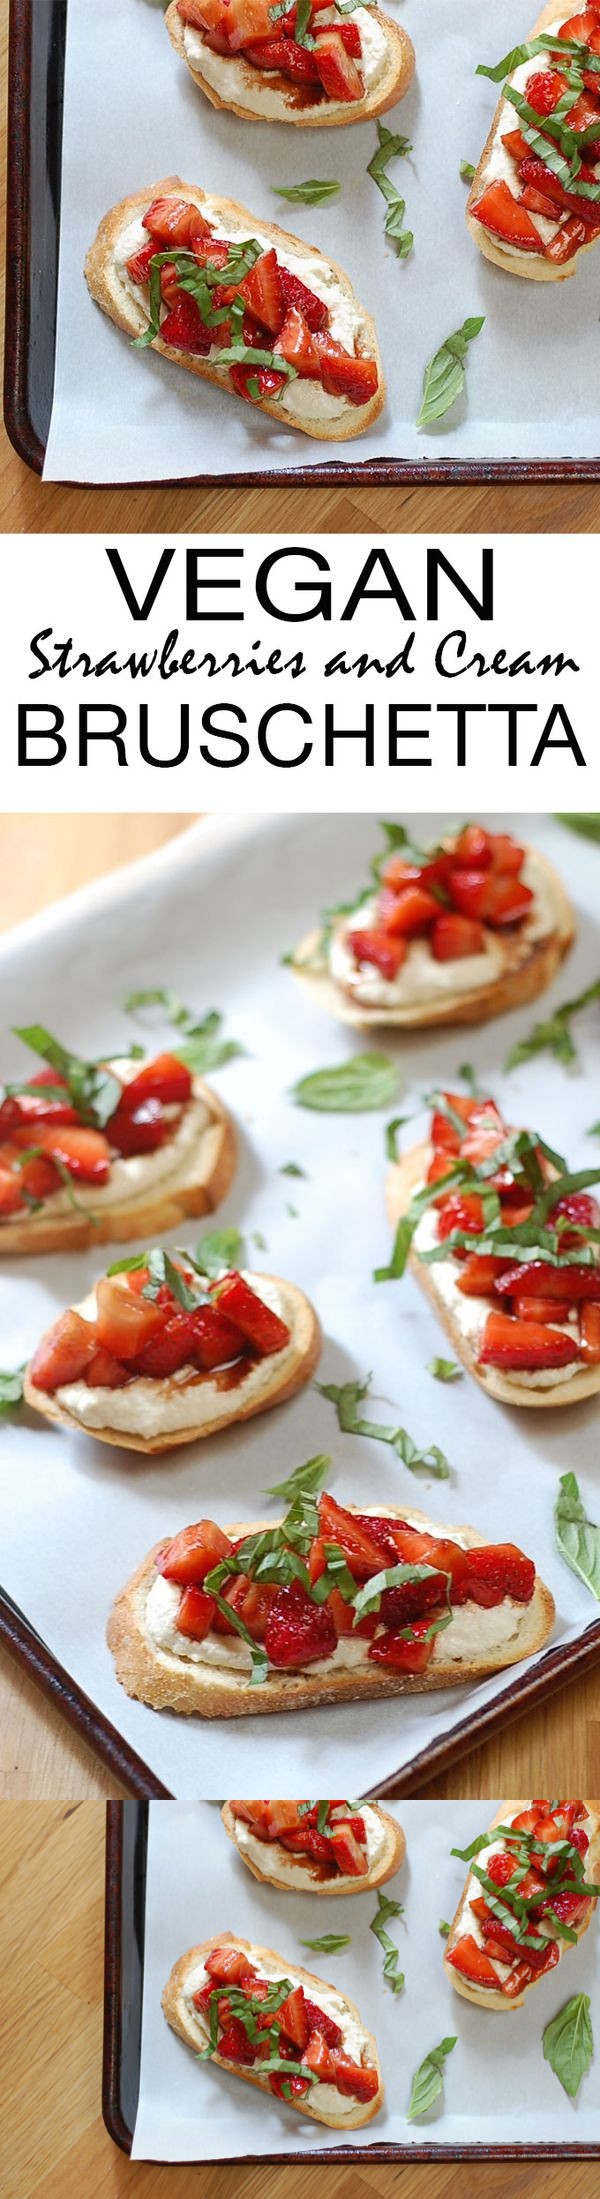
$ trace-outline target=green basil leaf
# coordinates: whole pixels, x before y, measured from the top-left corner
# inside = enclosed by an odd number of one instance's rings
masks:
[[[384,1054],[366,1052],[352,1057],[342,1064],[318,1070],[299,1080],[292,1091],[292,1096],[299,1105],[320,1112],[361,1112],[377,1110],[387,1107],[394,1099],[398,1084],[398,1072],[394,1063]]]
[[[461,160],[460,165],[460,176],[462,180],[466,181],[470,184],[474,180],[476,173],[476,168],[474,164],[466,160]]]
[[[19,1409],[23,1401],[23,1381],[27,1362],[13,1371],[0,1371],[0,1416],[7,1416]]]
[[[465,389],[465,362],[469,344],[478,336],[484,326],[485,316],[467,318],[461,327],[445,340],[426,365],[424,377],[422,405],[416,423],[418,429],[426,428],[447,414]]]
[[[201,1020],[197,1020],[195,1013],[184,1005],[173,991],[167,988],[150,988],[128,994],[122,1004],[125,1012],[137,1015],[148,1009],[159,1008],[164,1011],[163,1020],[182,1033],[186,1042],[172,1049],[176,1056],[194,1074],[202,1075],[208,1071],[223,1065],[229,1060],[246,1054],[247,1049],[235,1040],[224,1040],[222,1034],[223,1014],[215,1010],[208,1012]],[[223,280],[226,270],[220,273],[219,280]]]
[[[142,1290],[142,1296],[150,1300],[155,1300],[160,1289],[164,1284],[168,1287],[178,1304],[186,1311],[195,1311],[198,1305],[198,1291],[189,1287],[181,1270],[162,1247],[151,1248],[146,1257],[146,1263],[150,1272],[150,1279]]]
[[[413,2077],[411,2097],[406,2119],[412,2121],[426,2114],[443,2092],[444,2080],[444,2062],[457,2043],[456,2036],[443,2039],[439,2047],[432,2049],[421,2064]]]
[[[279,1173],[294,1178],[306,1180],[306,1171],[293,1161],[285,1164],[280,1168]]]
[[[273,192],[292,203],[299,203],[315,206],[329,202],[340,193],[341,185],[337,180],[320,180],[315,178],[290,186],[272,186]],[[362,4],[362,0],[357,0],[357,4]]]
[[[555,1508],[556,1543],[559,1552],[572,1572],[589,1588],[595,1600],[600,1601],[600,1527],[588,1520],[574,1473],[569,1472],[560,1477],[560,1489]]]
[[[448,1592],[449,1576],[438,1569],[424,1564],[411,1565],[400,1562],[396,1565],[383,1569],[368,1580],[363,1587],[356,1589],[354,1596],[354,1626],[362,1617],[379,1610],[383,1593],[387,1590],[411,1582],[430,1580],[439,1572],[440,1595],[444,1584],[444,1592]],[[440,1630],[440,1620],[435,1620],[424,1638],[429,1639],[431,1634]],[[396,1629],[406,1639],[412,1639],[413,1629],[409,1627]],[[453,1614],[449,1611],[448,1616],[444,1615],[443,1625],[448,1624]]]
[[[444,1479],[449,1475],[448,1461],[436,1445],[426,1451],[420,1450],[403,1427],[390,1427],[359,1416],[357,1406],[368,1395],[371,1379],[369,1374],[365,1381],[351,1380],[342,1385],[328,1384],[315,1384],[320,1393],[335,1405],[341,1432],[379,1440],[393,1447],[401,1460],[411,1471],[416,1472],[422,1468],[435,1478]]]
[[[398,1968],[400,1958],[398,1949],[389,1936],[385,1927],[390,1918],[402,1916],[404,1912],[402,1904],[378,1892],[378,1905],[377,1912],[369,1927],[384,1951],[384,1976],[393,1994],[397,1995],[404,1989],[405,1976]]]
[[[600,977],[575,998],[564,1003],[547,1019],[536,1024],[527,1038],[515,1044],[508,1055],[505,1067],[508,1071],[544,1052],[548,1052],[555,1059],[566,1066],[572,1065],[577,1059],[576,1045],[570,1028],[572,1018],[600,997]]]
[[[461,1377],[463,1369],[453,1361],[438,1357],[434,1357],[427,1365],[426,1370],[435,1378],[443,1382],[451,1382]]]
[[[396,1116],[390,1120],[385,1129],[385,1147],[387,1159],[393,1164],[398,1162],[397,1133],[411,1118]]]
[[[594,2045],[590,2009],[590,1999],[587,1994],[581,1993],[572,1997],[555,2018],[546,2025],[543,2035],[543,2054],[567,2095],[573,2099],[577,2096],[582,2079],[589,2069],[594,2054]]]
[[[440,1920],[438,1927],[440,1935],[444,1938],[448,1938],[452,1928],[450,1923],[445,1920]]]
[[[320,1454],[294,1470],[288,1478],[279,1484],[270,1486],[263,1492],[268,1495],[277,1496],[290,1501],[303,1494],[314,1496],[318,1495],[326,1485],[332,1462],[328,1455]]]
[[[594,842],[600,842],[600,813],[557,813],[557,821],[575,833]]]
[[[201,1273],[212,1278],[218,1277],[225,1270],[237,1269],[244,1264],[245,1254],[244,1239],[236,1227],[228,1227],[218,1231],[211,1232],[199,1241],[195,1248],[194,1264]]]
[[[28,1027],[15,1028],[14,1033],[39,1056],[47,1061],[66,1081],[71,1101],[83,1121],[102,1130],[118,1106],[122,1089],[119,1081],[104,1064],[86,1061],[68,1051],[41,1024]]]
[[[409,154],[412,150],[412,145],[406,137],[392,133],[378,120],[377,125],[378,147],[366,169],[386,200],[385,233],[394,242],[398,257],[405,258],[411,253],[414,240],[412,232],[404,229],[405,201],[387,174],[387,165],[391,159]]]
[[[342,1951],[352,1944],[351,1935],[338,1935],[329,1933],[314,1939],[301,1939],[299,1944],[313,1951],[331,1955]]]

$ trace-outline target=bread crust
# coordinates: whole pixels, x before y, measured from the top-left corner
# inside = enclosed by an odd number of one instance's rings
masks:
[[[261,113],[260,104],[262,71],[254,67],[241,53],[231,57],[242,67],[245,81],[250,89],[256,89],[257,105],[255,110],[220,96],[196,64],[191,63],[186,52],[183,20],[178,11],[177,0],[172,0],[165,14],[165,22],[172,43],[179,57],[186,65],[194,81],[215,108],[237,114],[243,121],[262,121],[291,124],[301,128],[342,127],[374,118],[386,112],[405,96],[414,75],[415,55],[412,42],[403,27],[395,23],[376,6],[370,9],[370,20],[375,21],[385,33],[388,44],[388,58],[385,73],[377,89],[360,100],[328,112],[333,103],[321,102],[313,107],[296,108],[291,104],[288,111],[274,118]],[[223,54],[222,59],[227,69],[228,56]]]
[[[310,1988],[309,1997],[324,1987],[335,1992],[342,2000],[346,2010],[365,2030],[365,2042],[370,2066],[376,2067],[379,2083],[378,2092],[370,2102],[357,2102],[351,2111],[343,2115],[320,2113],[307,2102],[313,2098],[312,2089],[306,2101],[291,2098],[286,2104],[315,2122],[336,2129],[356,2129],[371,2121],[380,2111],[384,2097],[384,2087],[376,2041],[373,2034],[366,2031],[356,2004],[320,1977],[294,1962],[290,1965],[272,1949],[265,1948],[227,1930],[188,1950],[174,1965],[162,1997],[162,2007],[167,2021],[185,2043],[198,2053],[198,2036],[184,2005],[185,1984],[189,1971],[217,1946],[234,1945],[251,1958],[281,1962],[281,1976],[286,1977],[291,1969],[305,1988]],[[225,2059],[217,2052],[212,2059],[218,2066],[269,2095],[268,2079],[260,2077],[252,2067],[246,2068]]]
[[[113,254],[124,227],[143,214],[155,198],[179,192],[203,210],[211,198],[196,185],[189,185],[176,175],[170,175],[122,200],[104,216],[85,262],[85,275],[92,297],[118,328],[134,340],[147,322],[144,308],[128,295],[114,268]],[[386,387],[375,325],[370,313],[360,304],[361,322],[359,350],[378,364],[378,388],[368,406],[348,407],[348,418],[340,416],[340,422],[306,422],[287,413],[274,401],[262,398],[256,408],[282,424],[317,440],[346,441],[365,433],[379,416],[386,401]],[[209,381],[234,396],[226,368],[220,368],[206,359],[187,356],[158,338],[148,348],[171,361],[175,366]],[[270,222],[259,221],[259,227],[267,231],[273,245],[282,252],[293,269],[294,257],[302,256],[307,248],[303,241]],[[219,197],[218,204],[222,219],[242,217],[251,236],[256,217],[238,201]],[[357,303],[351,281],[338,264],[312,245],[309,250],[332,271],[344,295]]]
[[[518,947],[519,942],[506,942],[507,964],[501,975],[475,991],[460,996],[459,961],[457,965],[457,993],[426,1003],[371,1008],[349,998],[328,974],[300,966],[316,950],[320,933],[317,928],[304,938],[297,950],[298,959],[292,966],[294,976],[304,991],[338,1020],[359,1029],[386,1027],[405,1029],[424,1027],[478,1024],[535,1000],[549,986],[575,939],[575,920],[569,901],[555,867],[536,848],[534,856],[551,892],[555,908],[555,928],[546,938],[532,941],[527,952],[510,959],[510,949]]]
[[[537,1392],[511,1381],[510,1374],[492,1366],[481,1366],[477,1363],[469,1341],[435,1285],[436,1267],[423,1264],[414,1248],[410,1251],[408,1264],[417,1281],[432,1305],[461,1363],[485,1392],[499,1402],[528,1409],[550,1410],[582,1401],[597,1394],[600,1389],[600,1365],[584,1367],[565,1382]],[[394,1231],[409,1206],[416,1186],[425,1181],[434,1148],[427,1142],[410,1149],[400,1162],[391,1164],[386,1181],[386,1205],[389,1220]]]
[[[145,1627],[146,1598],[155,1576],[155,1556],[164,1546],[164,1537],[141,1563],[115,1601],[107,1625],[107,1641],[113,1655],[118,1678],[128,1694],[156,1709],[211,1718],[263,1715],[336,1703],[424,1692],[475,1682],[541,1650],[552,1629],[555,1612],[553,1597],[538,1576],[532,1603],[522,1608],[517,1644],[499,1659],[486,1654],[457,1665],[439,1663],[417,1675],[390,1674],[373,1665],[338,1669],[329,1675],[272,1673],[264,1685],[252,1686],[246,1676],[209,1665],[202,1666],[154,1647]],[[435,1530],[435,1524],[415,1508],[384,1505],[384,1514]],[[270,1522],[232,1523],[225,1529],[233,1538],[263,1530]],[[472,1546],[482,1545],[486,1539],[474,1528],[460,1528]]]
[[[472,210],[482,191],[486,166],[495,138],[504,96],[502,91],[468,197],[466,212],[467,225],[471,236],[485,258],[502,270],[514,276],[539,282],[561,282],[574,275],[581,260],[598,240],[594,239],[581,247],[565,265],[557,266],[535,254],[518,259],[503,250],[500,242],[495,240],[473,216]],[[556,0],[548,0],[528,37],[536,37],[551,26],[557,15]],[[515,112],[515,128],[519,118]]]
[[[448,1954],[461,1935],[461,1925],[469,1881],[469,1873],[460,1897],[444,1951],[444,1968],[448,1979],[457,1993],[478,2007],[509,2013],[523,2006],[530,1992],[542,1982],[542,1976],[536,1977],[513,1999],[491,1989],[478,1989],[467,1981],[448,1961]],[[591,1868],[589,1874],[592,1881],[597,1882],[600,1868],[600,1802],[590,1800],[584,1804],[586,1810],[596,1821],[588,1853]],[[493,1830],[499,1825],[508,1821],[509,1816],[530,1805],[517,1799],[503,1802],[489,1829]],[[595,1901],[590,1904],[584,1923],[577,1930],[578,1941],[585,1937],[597,1905]],[[563,1960],[563,1954],[571,1951],[570,1942],[559,1942],[560,1952],[559,1960]]]
[[[290,1365],[289,1348],[285,1349],[286,1373],[277,1370],[277,1359],[283,1355],[273,1355],[262,1362],[260,1370],[264,1377],[259,1396],[244,1397],[244,1379],[231,1392],[231,1410],[217,1421],[200,1420],[192,1427],[174,1430],[166,1429],[150,1437],[111,1427],[99,1428],[87,1426],[61,1404],[56,1393],[43,1392],[34,1385],[29,1367],[24,1378],[24,1401],[31,1409],[52,1421],[119,1449],[124,1448],[151,1455],[210,1437],[216,1437],[226,1428],[244,1421],[291,1399],[311,1378],[321,1354],[322,1336],[319,1320],[310,1302],[296,1286],[285,1281],[286,1312],[290,1302],[293,1313],[292,1330],[293,1357]],[[107,1389],[106,1395],[108,1404],[113,1393]],[[202,1397],[202,1384],[198,1386],[199,1402]],[[265,1277],[268,1281],[279,1282],[279,1278]]]
[[[167,1180],[153,1192],[145,1191],[98,1213],[97,1222],[91,1219],[93,1191],[88,1214],[72,1210],[61,1216],[30,1215],[26,1220],[0,1224],[0,1254],[32,1254],[82,1250],[109,1242],[126,1242],[143,1236],[149,1242],[183,1223],[188,1217],[198,1217],[215,1210],[223,1201],[235,1176],[237,1161],[237,1137],[234,1124],[217,1093],[200,1078],[193,1079],[193,1097],[205,1105],[211,1118],[199,1137],[197,1157],[191,1181],[170,1186]]]
[[[293,1856],[277,1841],[264,1844],[265,1867],[260,1869],[255,1860],[245,1853],[238,1840],[237,1823],[230,1802],[226,1800],[221,1809],[222,1822],[228,1837],[235,1846],[243,1864],[260,1883],[269,1883],[279,1892],[309,1893],[311,1897],[344,1898],[372,1890],[388,1882],[399,1870],[406,1854],[406,1839],[402,1827],[378,1804],[369,1802],[368,1806],[385,1828],[386,1844],[379,1860],[360,1878],[320,1881],[316,1878],[310,1888],[293,1883]],[[273,1850],[284,1859],[288,1874],[285,1884],[267,1868],[270,1855]],[[310,1858],[299,1858],[300,1869],[310,1868]]]

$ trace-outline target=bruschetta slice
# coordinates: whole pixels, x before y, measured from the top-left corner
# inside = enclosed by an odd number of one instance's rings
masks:
[[[321,1352],[321,1331],[315,1311],[297,1286],[272,1276],[225,1270],[212,1282],[191,1254],[168,1255],[156,1247],[131,1263],[117,1262],[81,1306],[68,1308],[43,1338],[25,1373],[24,1396],[29,1407],[55,1422],[92,1434],[97,1441],[152,1454],[213,1435],[291,1398],[311,1377]]]
[[[596,1801],[563,1801],[538,1799],[532,1802],[503,1802],[489,1830],[461,1854],[471,1867],[447,1940],[443,1961],[446,1974],[457,1993],[484,2009],[506,2012],[522,2007],[529,1992],[579,1944],[593,1920],[600,1891],[600,1804]]]
[[[359,4],[348,14],[333,0],[291,0],[289,8],[263,0],[171,0],[165,20],[174,47],[213,106],[231,111],[246,120],[286,122],[305,128],[339,127],[380,116],[404,97],[414,75],[415,53],[407,33],[376,6]]]
[[[369,429],[384,407],[385,385],[374,322],[356,298],[350,280],[332,259],[272,224],[256,219],[243,205],[211,195],[172,176],[122,201],[104,218],[86,260],[86,277],[93,298],[137,348],[151,347],[178,366],[251,403],[282,425],[327,442],[352,439]]]
[[[178,1226],[186,1217],[205,1213],[223,1201],[234,1177],[238,1149],[234,1126],[220,1099],[202,1079],[195,1078],[175,1055],[164,1053],[153,1059],[87,1062],[69,1052],[40,1025],[22,1034],[47,1065],[25,1082],[4,1085],[0,1099],[0,1254],[36,1254],[83,1249],[87,1246],[153,1235]]]
[[[113,1605],[107,1633],[118,1676],[127,1692],[154,1707],[207,1717],[257,1715],[472,1683],[531,1655],[545,1645],[553,1626],[554,1604],[532,1561],[512,1544],[488,1545],[475,1529],[440,1526],[413,1509],[343,1507],[327,1493],[318,1500],[297,1498],[286,1518],[274,1528],[263,1522],[223,1529],[206,1519],[154,1547]]]
[[[234,1800],[223,1803],[221,1817],[227,1833],[253,1877],[278,1889],[336,1898],[371,1891],[389,1881],[399,1870],[406,1852],[406,1839],[400,1824],[376,1802],[353,1805],[344,1801]]]
[[[574,274],[584,254],[600,238],[600,6],[592,5],[568,12],[554,0],[547,0],[530,38],[510,57],[503,91],[469,195],[467,217],[469,232],[487,259],[510,274],[537,281],[559,281]]]
[[[338,1989],[274,1952],[226,1931],[189,1950],[175,1963],[161,2000],[166,2020],[200,2060],[207,2060],[280,2100],[314,2121],[342,2131],[357,2129],[373,2119],[383,2106],[384,2088],[375,2038],[366,2027],[356,2005]]]
[[[436,1094],[429,1141],[412,1149],[388,1171],[387,1210],[397,1234],[393,1271],[400,1276],[407,1263],[432,1302],[459,1359],[492,1398],[523,1407],[554,1408],[586,1399],[600,1391],[600,1268],[598,1235],[600,1210],[588,1187],[600,1181],[600,1164],[573,1175],[564,1160],[536,1132],[507,1128],[494,1100],[443,1092]]]
[[[510,834],[491,832],[476,822],[426,848],[415,846],[401,827],[394,827],[398,847],[373,861],[371,884],[342,908],[326,912],[322,925],[297,946],[292,965],[297,980],[337,1019],[361,1028],[477,1024],[537,997],[547,987],[574,939],[574,918],[560,878],[538,849],[517,843]]]

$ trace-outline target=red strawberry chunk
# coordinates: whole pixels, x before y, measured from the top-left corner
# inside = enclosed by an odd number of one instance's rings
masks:
[[[308,2042],[310,2026],[303,1990],[300,1985],[290,1993],[278,2011],[278,2021],[282,2031],[301,2055]]]
[[[160,338],[163,343],[177,349],[188,351],[199,356],[207,356],[214,340],[214,330],[207,327],[202,320],[196,300],[190,294],[182,292],[174,305],[161,323]]]
[[[196,241],[209,232],[207,221],[194,203],[166,196],[155,200],[143,218],[143,226],[147,229],[158,248],[163,248],[171,244],[187,249],[193,249]]]
[[[230,380],[237,394],[249,402],[260,403],[263,398],[276,397],[285,384],[286,378],[280,371],[274,369],[241,364],[235,364],[230,367]]]
[[[546,1368],[559,1368],[570,1364],[580,1357],[579,1345],[562,1331],[545,1327],[542,1323],[520,1321],[499,1312],[488,1315],[478,1361],[482,1365],[494,1365],[508,1370],[521,1368],[531,1371]]]
[[[357,963],[371,965],[377,968],[388,981],[393,981],[408,952],[407,941],[399,937],[391,937],[387,930],[374,926],[363,929],[352,930],[347,936],[347,943],[352,952]],[[317,360],[317,371],[320,377],[321,368]]]
[[[306,1663],[333,1655],[337,1639],[333,1619],[326,1605],[320,1607],[311,1601],[301,1582],[295,1580],[279,1589],[270,1610],[265,1635],[265,1646],[271,1664],[282,1669],[303,1667]]]
[[[151,240],[126,262],[127,273],[132,281],[137,285],[145,285],[149,280],[152,261],[160,247],[156,238]]]
[[[203,1640],[209,1632],[213,1622],[216,1607],[213,1598],[204,1593],[201,1589],[192,1586],[183,1590],[176,1621],[178,1631],[186,1636],[196,1640]]]
[[[251,1287],[237,1271],[232,1270],[216,1287],[215,1294],[220,1312],[225,1313],[242,1335],[262,1356],[282,1350],[290,1339],[290,1331],[287,1325]]]
[[[431,939],[431,947],[434,958],[439,961],[444,962],[480,954],[483,950],[484,942],[482,927],[477,921],[450,911],[441,913],[434,924]]]
[[[315,2030],[311,2034],[308,2047],[303,2056],[305,2065],[318,2077],[321,2083],[336,2083],[336,2070],[335,2059],[322,2034]]]
[[[311,331],[298,308],[289,308],[278,338],[278,351],[288,364],[294,366],[301,378],[309,378],[320,379],[320,362],[312,340]]]
[[[464,1193],[456,1192],[448,1195],[439,1213],[438,1228],[438,1236],[441,1242],[455,1231],[476,1236],[484,1229],[484,1211],[481,1197],[476,1193]]]
[[[499,1980],[492,1962],[484,1950],[480,1948],[472,1934],[462,1934],[455,1947],[446,1954],[446,1961],[470,1982],[476,1985],[497,1989]]]
[[[319,77],[328,98],[336,102],[347,103],[363,100],[365,89],[363,79],[351,54],[347,51],[338,28],[333,26],[318,35],[314,56]]]
[[[519,1603],[528,1604],[533,1597],[535,1586],[535,1565],[513,1544],[498,1545],[471,1548],[467,1554],[466,1594],[469,1600],[486,1607],[492,1607],[508,1597]]]
[[[245,47],[245,57],[256,66],[281,72],[298,81],[311,83],[317,86],[319,81],[318,73],[312,52],[296,44],[287,37],[273,37],[256,44],[252,43]]]
[[[289,2098],[304,2098],[310,2089],[309,2079],[294,2074],[290,2071],[289,2076],[285,2076],[283,2072],[279,2073],[275,2072],[270,2075],[269,2080],[270,2089],[278,2097],[285,2101]]]
[[[73,1309],[69,1309],[58,1320],[34,1353],[31,1365],[31,1379],[36,1388],[50,1392],[80,1379],[84,1374],[97,1349],[97,1340],[94,1325],[86,1321]]]
[[[317,331],[314,337],[320,359],[323,387],[329,394],[345,396],[350,403],[360,406],[369,404],[377,392],[378,384],[378,370],[376,361],[361,355],[349,353],[328,334]]]
[[[529,216],[513,195],[507,182],[503,179],[490,184],[479,199],[471,208],[471,215],[492,233],[522,251],[542,254],[544,249],[539,235]]]
[[[249,310],[260,323],[272,333],[277,334],[285,317],[285,311],[276,252],[274,247],[261,255],[240,286],[239,293]]]
[[[223,2058],[239,2064],[250,2065],[256,2060],[256,2050],[239,2018],[233,2017],[218,2038],[218,2053]]]
[[[435,1637],[427,1640],[418,1637],[426,1631],[428,1620],[414,1622],[415,1640],[404,1640],[401,1635],[390,1632],[372,1641],[368,1651],[369,1660],[395,1671],[405,1671],[409,1673],[417,1673],[425,1670],[433,1654]]]
[[[567,86],[566,80],[555,68],[536,72],[527,79],[526,95],[528,104],[541,116],[547,116],[552,113]],[[569,122],[573,119],[569,115]]]
[[[341,2047],[343,2038],[342,2030],[331,2016],[319,2006],[308,1999],[305,1999],[305,2009],[311,2035],[316,2032],[323,2038],[330,2049]]]
[[[286,315],[293,306],[299,311],[311,332],[324,329],[328,320],[328,309],[325,303],[302,282],[298,276],[285,266],[280,266],[279,271],[283,304]]]
[[[496,1885],[502,1887],[507,1885],[513,1874],[515,1867],[515,1859],[505,1852],[500,1852],[489,1857],[485,1865],[487,1876],[491,1878]]]
[[[375,2097],[379,2089],[379,2081],[376,2069],[366,2063],[358,2064],[339,2051],[335,2056],[335,2081],[337,2088],[342,2094],[365,2102]]]
[[[530,1297],[539,1296],[545,1299],[567,1300],[571,1303],[600,1301],[600,1263],[595,1267],[572,1265],[566,1268],[553,1267],[548,1262],[540,1261],[520,1262],[507,1268],[497,1279],[495,1289],[500,1296],[511,1296],[518,1291]]]
[[[129,1377],[130,1370],[104,1349],[100,1348],[86,1367],[84,1379],[89,1388],[99,1388],[116,1389],[123,1386]]]
[[[224,1944],[212,1950],[205,1963],[207,1973],[214,1983],[233,1984],[246,1984],[257,1975],[243,1950],[234,1945]]]
[[[181,1586],[193,1585],[201,1587],[207,1574],[224,1557],[230,1553],[232,1546],[228,1537],[218,1525],[210,1520],[202,1521],[183,1530],[159,1551],[154,1561],[158,1571],[166,1577]]]
[[[124,1157],[131,1157],[137,1154],[158,1149],[168,1136],[170,1126],[159,1100],[152,1098],[143,1102],[135,1112],[119,1108],[107,1123],[107,1135],[111,1145]]]

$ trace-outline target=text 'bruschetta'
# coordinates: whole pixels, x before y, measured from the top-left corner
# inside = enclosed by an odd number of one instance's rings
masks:
[[[153,1234],[176,1226],[187,1216],[203,1214],[223,1201],[235,1173],[237,1151],[234,1127],[217,1095],[173,1054],[164,1053],[153,1060],[86,1061],[71,1053],[38,1024],[17,1033],[48,1065],[25,1082],[4,1084],[0,1092],[0,1253],[50,1253]]]
[[[357,3],[350,13],[333,0],[262,0],[171,0],[165,20],[174,48],[188,66],[195,82],[215,107],[228,109],[245,119],[284,122],[311,128],[341,126],[379,116],[402,99],[414,75],[414,51],[407,33],[375,6]]]
[[[373,320],[356,298],[349,279],[334,261],[274,225],[255,220],[245,207],[170,178],[121,202],[104,219],[86,261],[86,278],[93,298],[139,349],[149,346],[177,365],[252,403],[279,423],[316,438],[336,441],[356,437],[372,425],[384,406],[385,384]]]
[[[462,1363],[493,1398],[524,1407],[569,1405],[600,1391],[600,1209],[587,1187],[600,1181],[600,1165],[572,1174],[565,1160],[535,1132],[507,1128],[494,1100],[441,1092],[435,1095],[430,1142],[411,1149],[388,1173],[388,1212],[397,1232],[393,1269],[399,1277],[407,1262],[432,1301]]]
[[[470,1864],[470,1872],[453,1921],[444,1954],[445,1972],[458,1993],[482,2008],[507,2012],[523,2005],[527,1993],[578,1944],[592,1921],[600,1888],[596,1882],[600,1868],[600,1803],[538,1799],[530,1803],[504,1802],[488,1832],[474,1840],[466,1851],[452,1851]]]
[[[115,1603],[107,1631],[119,1678],[128,1693],[153,1706],[206,1717],[252,1715],[472,1683],[541,1649],[553,1627],[554,1605],[531,1560],[512,1544],[487,1545],[474,1529],[437,1526],[419,1512],[386,1506],[360,1513],[325,1494],[319,1500],[298,1496],[281,1524],[222,1528],[205,1519],[149,1553]]]
[[[201,2061],[211,2061],[318,2122],[339,2130],[355,2129],[372,2120],[383,2104],[384,2090],[376,2043],[351,1999],[303,1968],[289,1965],[283,1957],[226,1931],[189,1950],[175,1964],[163,1994],[162,2005],[167,2021]]]
[[[27,1369],[24,1388],[26,1404],[52,1420],[90,1433],[106,1443],[151,1454],[215,1434],[290,1398],[311,1377],[320,1354],[321,1336],[317,1316],[301,1290],[277,1277],[225,1271],[212,1281],[203,1268],[201,1245],[196,1257],[186,1252],[173,1258],[158,1247],[128,1263],[118,1262],[81,1306],[67,1309],[43,1339]]]
[[[417,848],[401,825],[386,827],[395,852],[374,858],[371,883],[353,902],[326,913],[323,925],[299,945],[292,965],[298,979],[337,1019],[360,1027],[479,1023],[538,996],[551,979],[574,938],[573,916],[559,877],[538,850],[517,844],[509,834],[491,832],[475,823],[427,848]]]
[[[398,1822],[375,1803],[356,1805],[344,1801],[238,1800],[224,1802],[221,1813],[225,1830],[254,1877],[279,1889],[329,1897],[346,1896],[371,1890],[387,1882],[399,1869],[406,1851],[405,1836]]]
[[[557,281],[574,274],[584,252],[600,238],[600,6],[595,4],[567,14],[554,0],[548,0],[531,36],[496,69],[483,69],[480,73],[506,79],[494,120],[469,196],[467,218],[470,233],[487,259],[511,274],[539,281]]]

